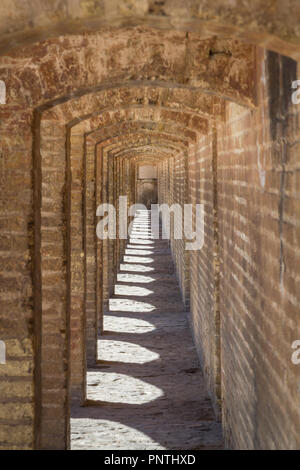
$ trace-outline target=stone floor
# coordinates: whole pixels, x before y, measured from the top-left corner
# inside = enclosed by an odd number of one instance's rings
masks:
[[[88,406],[73,409],[71,423],[71,449],[139,450],[162,449],[190,450],[222,448],[221,425],[215,421],[211,404],[206,391],[196,352],[192,340],[180,294],[167,241],[152,239],[150,227],[150,214],[142,210],[137,216],[120,270],[114,296],[110,301],[110,308],[104,319],[104,334],[99,340],[99,360],[96,366],[88,371],[87,384]]]

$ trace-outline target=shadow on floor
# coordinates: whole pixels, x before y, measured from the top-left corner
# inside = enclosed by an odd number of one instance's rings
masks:
[[[71,439],[73,449],[124,449],[128,450],[143,449],[174,449],[179,450],[222,449],[221,425],[215,419],[210,400],[206,391],[203,377],[182,302],[167,241],[151,239],[148,214],[142,214],[135,219],[135,230],[128,244],[124,260],[121,265],[114,296],[110,301],[110,308],[104,319],[104,333],[99,340],[99,362],[87,373],[87,406],[72,408]]]

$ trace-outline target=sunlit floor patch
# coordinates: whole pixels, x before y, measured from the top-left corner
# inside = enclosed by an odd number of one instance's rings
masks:
[[[133,333],[135,334],[148,333],[156,329],[154,325],[147,321],[137,318],[114,316],[113,314],[109,314],[104,316],[104,331],[123,333]],[[101,343],[101,340],[99,340],[99,349],[103,349],[105,345]]]
[[[136,243],[137,240],[141,240],[149,242],[150,240],[154,240],[155,239],[154,235],[150,235],[144,236],[146,235],[141,235],[135,234],[133,237],[131,234],[131,238],[130,241]]]
[[[154,268],[149,266],[142,265],[136,264],[126,264],[122,263],[120,266],[120,271],[124,271],[141,272],[149,272],[154,271]]]
[[[135,219],[132,224],[131,227],[138,227],[142,226],[148,229],[150,228],[150,220],[148,219]]]
[[[136,231],[131,233],[131,237],[134,238],[137,236],[140,238],[148,239],[152,237],[153,235],[153,233],[152,232],[148,232]]]
[[[127,263],[144,263],[148,264],[149,263],[153,263],[153,259],[149,257],[135,256],[129,256],[125,255],[124,258],[124,262]]]
[[[140,284],[141,283],[150,283],[155,282],[155,278],[154,278],[150,276],[145,276],[137,274],[129,273],[119,273],[117,276],[117,281],[119,282],[136,283]]]
[[[154,241],[152,240],[146,240],[140,239],[130,238],[129,242],[130,244],[143,245],[149,245],[154,244]]]
[[[151,252],[154,248],[153,246],[149,244],[150,245],[140,244],[127,244],[126,250],[127,249],[132,249],[140,251],[147,250],[151,250]]]
[[[109,300],[109,307],[110,311],[138,312],[149,312],[154,311],[156,307],[149,303],[134,300],[126,299],[116,299],[114,298]]]
[[[87,383],[88,389],[87,397],[88,399],[113,403],[142,404],[148,403],[164,395],[161,389],[144,381],[124,374],[111,372],[93,372],[95,371],[87,373]]]
[[[147,296],[154,293],[153,292],[153,291],[143,287],[126,285],[115,285],[115,295],[138,296],[142,297]]]
[[[131,233],[132,234],[136,233],[139,234],[151,235],[152,231],[151,230],[147,230],[140,228],[141,229],[135,228],[134,228]]]
[[[128,342],[109,339],[103,339],[98,342],[98,360],[105,361],[111,361],[123,363],[144,364],[159,359],[159,354],[137,344]]]
[[[94,400],[115,403],[125,403],[135,405],[143,405],[144,403],[148,403],[164,395],[161,389],[142,380],[126,375],[113,372],[88,372],[87,378],[88,392],[87,396],[88,400]]]
[[[126,255],[132,255],[143,256],[150,255],[154,253],[153,251],[140,249],[135,249],[130,247],[126,249],[125,252]]]
[[[133,427],[106,419],[96,419],[93,416],[85,418],[71,419],[72,449],[77,450],[109,450],[113,449],[120,450],[136,449],[163,450],[166,448],[148,436],[146,432],[139,431]],[[99,447],[99,443],[101,443],[101,447]]]

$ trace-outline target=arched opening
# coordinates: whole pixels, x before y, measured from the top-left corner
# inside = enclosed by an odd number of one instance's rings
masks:
[[[138,2],[131,13],[105,3],[105,11],[87,12],[71,1],[68,9],[62,8],[55,22],[47,2],[35,1],[36,9],[21,15],[5,3],[0,48],[0,78],[6,89],[5,101],[0,99],[1,169],[3,187],[1,202],[3,273],[1,336],[6,345],[7,363],[1,367],[3,390],[3,448],[69,448],[71,403],[75,428],[74,449],[86,424],[99,433],[99,445],[106,445],[101,429],[118,436],[115,446],[126,445],[119,436],[133,434],[142,447],[145,440],[163,448],[188,444],[173,425],[170,442],[162,439],[163,427],[144,427],[138,418],[140,411],[153,419],[152,409],[173,419],[172,400],[175,361],[179,343],[187,358],[182,364],[178,392],[187,416],[184,426],[195,425],[195,446],[221,447],[221,426],[226,446],[233,448],[299,448],[299,405],[297,367],[290,361],[292,343],[299,338],[299,177],[299,109],[291,100],[300,55],[296,14],[286,13],[286,28],[282,28],[284,10],[259,4],[259,8],[229,7],[217,8],[200,1],[172,9],[169,2]],[[152,203],[193,207],[192,231],[197,232],[195,206],[205,204],[204,245],[200,250],[186,250],[188,237],[176,238],[180,228],[172,218],[170,242],[152,240],[149,212],[137,212],[131,238],[120,238],[120,196],[126,197],[128,208],[135,203],[144,203],[148,211]],[[110,204],[116,208],[117,238],[100,241],[96,234],[98,205]],[[121,426],[117,431],[109,421],[109,403],[123,403]],[[206,441],[197,429],[204,423],[219,439]],[[192,342],[187,324],[181,326],[186,311],[196,351],[190,352]],[[160,369],[154,380],[145,379],[151,367]],[[166,382],[160,364],[171,371]],[[197,394],[201,390],[194,408],[188,405]],[[203,374],[194,364],[198,354]],[[252,20],[250,29],[244,26],[249,14]],[[119,361],[124,346],[128,358]],[[133,424],[129,417],[130,411],[138,419]],[[131,377],[128,373],[128,363],[133,364]],[[128,401],[137,389],[141,394]],[[173,300],[166,304],[166,292]],[[11,403],[19,403],[13,412]],[[12,415],[11,424],[4,419]]]
[[[137,203],[143,204],[149,210],[151,210],[151,205],[158,204],[157,171],[157,165],[152,163],[152,165],[147,162],[149,164],[140,164],[138,168],[138,173],[137,190]]]

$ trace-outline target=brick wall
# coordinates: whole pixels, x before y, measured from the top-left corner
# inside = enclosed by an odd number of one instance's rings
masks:
[[[190,270],[191,294],[190,319],[197,348],[217,415],[222,411],[224,431],[227,445],[234,448],[299,448],[299,376],[296,366],[291,363],[291,343],[300,336],[298,278],[296,268],[299,255],[299,225],[297,219],[300,201],[297,191],[299,162],[299,114],[299,110],[291,104],[290,82],[295,79],[295,62],[272,53],[264,55],[260,51],[258,58],[258,110],[250,110],[234,104],[227,104],[225,124],[219,123],[216,131],[202,137],[195,146],[189,160],[189,198],[193,203],[202,202],[205,206],[205,241],[202,251],[191,252]]]
[[[215,225],[216,217],[215,185],[216,175],[214,166],[215,160],[214,132],[212,129],[208,135],[202,137],[192,150],[189,160],[189,201],[193,204],[204,204],[204,244],[202,250],[194,250],[190,252],[190,290],[191,294],[190,305],[190,319],[196,347],[199,355],[203,370],[217,416],[220,414],[219,402],[220,398],[219,324],[218,299],[218,264],[217,260],[218,248],[216,239],[217,229]],[[193,218],[193,231],[196,231],[196,215],[194,209]]]
[[[205,233],[204,246],[200,251],[191,251],[188,279],[190,294],[190,318],[194,339],[217,417],[222,418],[225,438],[227,447],[246,449],[299,448],[300,417],[299,412],[299,372],[291,360],[293,342],[300,337],[299,307],[300,303],[297,267],[300,254],[298,217],[300,206],[298,190],[299,184],[299,108],[291,103],[291,82],[297,78],[296,63],[283,56],[259,50],[257,54],[257,79],[258,87],[257,106],[254,110],[227,102],[225,120],[212,123],[210,132],[189,146],[187,200],[194,204],[203,202],[205,209],[204,229]],[[178,153],[171,160],[161,163],[159,173],[159,202],[184,204],[185,173],[182,159]],[[180,286],[184,296],[184,249],[178,241],[171,239],[171,248]]]
[[[246,110],[233,104],[227,106],[226,124],[218,128],[218,191],[220,246],[220,303],[223,419],[225,435],[228,444],[235,448],[300,448],[299,371],[291,362],[291,343],[300,336],[299,308],[300,304],[300,293],[297,269],[300,254],[299,245],[300,228],[297,222],[300,206],[299,194],[295,190],[299,181],[299,120],[296,114],[299,110],[291,104],[291,82],[296,76],[296,64],[290,60],[269,52],[259,67],[259,106],[257,112]]]

